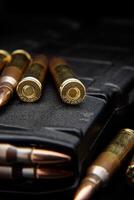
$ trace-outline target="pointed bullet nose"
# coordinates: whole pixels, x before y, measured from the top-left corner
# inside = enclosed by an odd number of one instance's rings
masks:
[[[90,199],[95,191],[97,189],[96,184],[93,183],[84,179],[80,186],[76,192],[74,199],[75,200],[90,200]]]
[[[47,168],[37,168],[36,173],[36,178],[41,179],[58,179],[67,178],[73,176],[73,172],[71,171],[61,169]]]
[[[9,100],[11,96],[12,93],[10,89],[6,87],[2,86],[4,87],[0,87],[0,107],[4,106]]]
[[[57,164],[69,162],[71,161],[71,157],[65,154],[53,151],[45,150],[38,149],[34,149],[31,156],[31,159],[33,163],[44,164]]]

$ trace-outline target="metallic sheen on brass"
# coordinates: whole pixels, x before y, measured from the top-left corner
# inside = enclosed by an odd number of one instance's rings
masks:
[[[7,51],[3,50],[0,49],[0,73],[6,64],[7,65],[11,60],[11,56]]]
[[[10,163],[11,164],[20,163],[27,164],[31,165],[29,164],[59,164],[66,163],[71,161],[71,157],[68,155],[54,151],[43,149],[39,149],[31,147],[16,147],[12,145],[8,144],[0,144],[0,164],[5,164],[5,165]]]
[[[129,165],[126,173],[129,183],[133,185],[134,187],[134,156],[133,156],[131,161]]]
[[[0,81],[0,107],[1,107],[7,103],[10,99],[16,87],[22,76],[24,71],[28,65],[29,65],[31,61],[31,57],[30,56],[26,51],[22,50],[16,50],[10,55],[12,56],[11,59],[10,63],[5,67],[2,73]]]
[[[35,57],[32,62],[26,70],[23,76],[23,77],[19,83],[17,87],[17,93],[21,100],[25,102],[33,102],[37,101],[40,97],[42,92],[42,87],[44,83],[44,81],[46,74],[48,65],[48,61],[46,56],[42,55],[39,55]]]
[[[78,80],[74,74],[71,68],[70,68],[65,60],[61,58],[53,57],[55,58],[51,58],[49,65],[49,68],[55,82],[60,94],[61,98],[65,103],[72,104],[77,104],[81,103],[84,99],[85,97],[86,91],[85,87],[80,80]]]
[[[28,167],[18,168],[10,166],[0,166],[0,179],[24,179],[45,179],[49,180],[49,179],[53,180],[58,179],[56,180],[68,178],[73,176],[73,172],[72,171],[64,170],[60,168],[40,167],[39,166],[35,167]]]
[[[119,133],[115,138],[111,144],[102,152],[89,168],[88,168],[86,177],[83,180],[75,195],[74,200],[89,200],[94,192],[100,187],[104,185],[111,177],[117,169],[121,166],[122,162],[127,156],[134,146],[134,131],[130,129],[124,129],[119,132]]]

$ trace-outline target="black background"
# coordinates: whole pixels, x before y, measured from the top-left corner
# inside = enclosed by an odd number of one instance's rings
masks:
[[[74,57],[89,58],[101,60],[106,60],[124,64],[134,65],[134,16],[124,16],[119,13],[114,16],[109,14],[109,10],[112,10],[110,6],[106,9],[102,9],[97,5],[84,5],[84,2],[77,3],[74,5],[66,1],[58,4],[53,2],[39,1],[31,2],[27,0],[17,1],[8,1],[2,0],[0,3],[0,48],[3,48],[11,50],[18,48],[23,48],[29,51],[36,53],[44,52],[49,54],[66,55],[64,56]],[[127,184],[125,175],[125,171],[128,161],[126,163],[110,183],[107,188],[104,188],[93,197],[94,200],[105,199],[109,200],[116,199],[133,199],[134,193],[134,189]],[[132,116],[130,115],[125,125],[131,128],[134,128]],[[107,13],[102,11],[107,9]]]

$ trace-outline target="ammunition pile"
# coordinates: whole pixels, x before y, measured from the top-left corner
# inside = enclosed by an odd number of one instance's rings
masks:
[[[44,55],[36,55],[32,57],[29,53],[23,50],[18,50],[14,51],[10,54],[4,50],[0,50],[0,70],[1,74],[0,79],[0,108],[9,102],[15,91],[16,91],[20,100],[24,102],[35,102],[41,98],[43,86],[45,85],[45,80],[48,68],[53,79],[60,96],[61,100],[65,103],[72,105],[80,104],[84,101],[86,94],[86,90],[84,85],[76,76],[69,65],[63,58],[53,57],[49,59]],[[63,153],[42,147],[25,146],[21,146],[5,143],[0,143],[0,179],[9,179],[13,180],[18,179],[31,179],[29,180],[38,179],[49,180],[53,181],[66,179],[74,176],[74,172],[70,166],[72,166],[72,160],[71,156]],[[117,170],[134,146],[134,131],[130,129],[123,129],[112,142],[98,157],[88,169],[86,177],[82,181],[80,186],[76,192],[74,199],[77,200],[89,200],[92,194],[107,182]],[[134,156],[127,170],[126,174],[130,183],[134,185]]]
[[[85,88],[81,81],[76,78],[71,69],[68,65],[63,59],[57,58],[51,58],[49,63],[48,58],[44,55],[36,55],[32,57],[29,53],[23,50],[14,50],[11,54],[4,50],[0,50],[0,69],[1,73],[0,80],[0,108],[7,104],[13,95],[16,90],[18,96],[21,101],[26,102],[35,102],[40,99],[42,93],[42,89],[44,85],[47,72],[49,67],[50,71],[60,93],[61,98],[65,103],[72,104],[79,104],[84,100],[85,96]],[[42,148],[26,147],[17,146],[5,143],[0,143],[0,178],[7,179],[25,178],[36,179],[61,179],[71,177],[73,176],[73,172],[69,167],[72,161],[70,156],[59,152],[46,149]]]
[[[23,50],[17,50],[11,53],[11,56],[6,50],[0,50],[0,71],[2,71],[0,82],[0,107],[4,106],[10,99],[16,89],[18,96],[21,101],[28,102],[34,102],[40,99],[42,93],[42,89],[44,84],[48,67],[51,73],[60,95],[62,101],[68,104],[77,104],[81,103],[84,99],[86,94],[86,90],[84,86],[80,80],[75,76],[72,70],[64,59],[55,57],[51,58],[49,62],[45,55],[37,55],[32,58],[29,53]]]
[[[67,170],[64,169],[66,164],[67,166],[71,161],[71,157],[65,154],[54,151],[42,149],[33,148],[33,147],[29,148],[23,147],[18,147],[8,144],[0,144],[0,153],[1,151],[0,158],[0,178],[7,179],[21,178],[42,179],[59,179],[69,177],[73,175],[71,171]],[[60,165],[59,166],[61,167],[54,167],[56,166]]]

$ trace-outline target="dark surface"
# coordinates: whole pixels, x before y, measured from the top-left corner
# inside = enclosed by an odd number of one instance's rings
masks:
[[[115,115],[111,122],[103,132],[103,135],[109,135],[109,138],[101,138],[102,141],[98,150],[92,154],[97,154],[109,141],[110,137],[113,137],[118,129],[126,127],[134,128],[134,125],[132,115],[134,106],[133,105],[134,95],[132,82],[134,74],[133,68],[134,60],[133,56],[134,52],[134,22],[133,18],[106,17],[97,17],[93,15],[90,20],[85,18],[79,19],[78,14],[76,17],[72,16],[67,17],[62,14],[60,15],[54,13],[53,16],[47,16],[48,13],[39,15],[39,10],[35,15],[36,4],[30,14],[26,8],[26,14],[23,13],[24,3],[18,12],[13,2],[8,8],[7,17],[1,17],[1,28],[2,26],[0,44],[1,48],[12,50],[18,48],[22,48],[35,53],[43,53],[61,55],[66,56],[74,68],[77,75],[80,76],[88,89],[88,96],[85,102],[76,108],[77,107],[71,108],[62,104],[49,78],[47,79],[48,86],[44,90],[44,95],[38,105],[38,109],[33,105],[23,105],[18,99],[12,100],[8,106],[2,110],[0,115],[1,123],[10,126],[14,125],[15,126],[31,128],[32,127],[36,128],[50,125],[55,127],[59,126],[65,129],[62,133],[58,134],[61,141],[61,134],[65,141],[65,135],[68,135],[65,142],[71,140],[76,142],[82,133],[80,132],[81,126],[86,130],[89,125],[89,121],[92,122],[92,115],[88,114],[99,112],[105,101],[106,102],[111,103],[107,111],[111,113],[114,106],[120,106],[128,104],[132,105],[128,108],[124,108]],[[105,199],[109,200],[114,199],[133,199],[134,193],[134,188],[128,186],[125,175],[125,171],[130,158],[128,160],[110,182],[108,186],[97,193],[93,198],[98,200]],[[3,137],[1,133],[1,138],[5,138],[7,132],[8,139],[13,141],[14,137],[8,135],[10,128],[6,127],[3,127]],[[72,132],[73,131],[67,130],[70,127],[74,129],[74,133],[78,136],[73,137]],[[18,132],[15,127],[12,132],[12,134]],[[12,196],[13,199],[18,198],[17,194]],[[33,110],[33,115],[27,110],[29,109]],[[104,84],[113,82],[116,85]],[[72,195],[66,198],[72,200]],[[61,199],[65,198],[65,192],[61,198]],[[4,2],[3,4],[3,8],[1,13],[4,12]],[[55,103],[49,104],[49,100]],[[64,111],[68,113],[68,114],[64,116]],[[56,200],[56,196],[50,199]],[[119,85],[120,89],[114,86]],[[45,107],[43,106],[43,102],[45,102]],[[129,94],[129,98],[125,94]],[[72,116],[72,120],[68,121]],[[11,199],[11,195],[7,197]],[[45,197],[45,199],[49,199],[49,197]],[[39,119],[44,118],[44,121]],[[50,133],[48,137],[52,136]],[[110,100],[112,96],[112,102]],[[100,105],[100,108],[96,108]],[[31,122],[30,124],[27,119]]]

